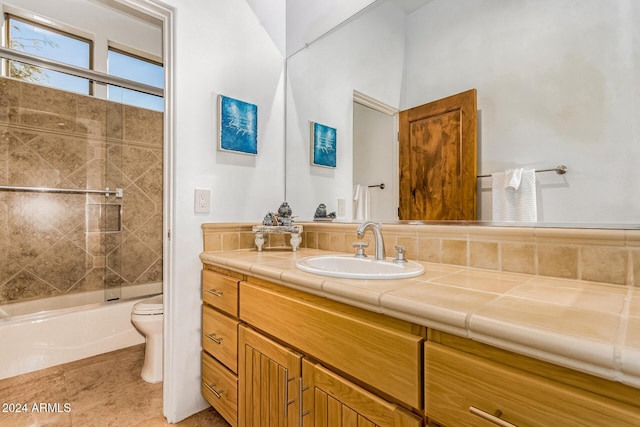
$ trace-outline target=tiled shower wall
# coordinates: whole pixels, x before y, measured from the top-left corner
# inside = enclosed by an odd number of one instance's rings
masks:
[[[109,288],[117,295],[117,287],[162,281],[162,179],[163,113],[120,104],[5,78],[0,78],[0,185],[87,189],[124,188],[124,197],[120,199],[113,196],[58,193],[33,193],[17,191],[0,191],[0,304],[79,292]]]

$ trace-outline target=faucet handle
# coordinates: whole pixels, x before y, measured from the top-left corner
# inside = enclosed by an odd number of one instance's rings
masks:
[[[355,257],[363,258],[368,256],[364,253],[364,248],[368,247],[370,243],[366,242],[354,242],[353,241],[352,246],[357,248],[356,252]]]
[[[406,263],[407,261],[405,258],[405,247],[400,245],[395,245],[396,253],[396,257],[393,261],[393,262],[400,263]]]

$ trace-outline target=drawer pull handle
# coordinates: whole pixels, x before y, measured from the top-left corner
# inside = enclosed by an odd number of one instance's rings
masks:
[[[221,343],[223,339],[222,337],[218,338],[217,338],[215,333],[207,334],[205,332],[205,336],[213,341],[218,344],[222,344]]]
[[[216,398],[221,399],[223,391],[222,390],[218,391],[217,391],[212,387],[215,387],[215,383],[210,385],[206,383],[204,383],[205,387],[213,394],[214,394]]]
[[[286,367],[284,370],[284,390],[283,394],[284,394],[283,398],[284,406],[284,418],[288,418],[288,404],[289,406],[288,399],[288,383],[289,379],[288,374],[288,370]]]
[[[299,423],[298,425],[302,427],[303,425],[303,417],[309,414],[311,412],[309,411],[304,411],[303,406],[303,392],[309,389],[309,386],[304,386],[303,383],[303,379],[301,376],[299,379]]]
[[[213,295],[218,297],[222,297],[223,296],[223,292],[215,290],[216,289],[208,289],[205,291]]]
[[[475,407],[471,406],[469,409],[470,413],[471,413],[492,423],[499,426],[504,427],[517,427],[516,425],[508,422],[499,418],[503,413],[499,410],[496,411],[495,415],[490,414]]]

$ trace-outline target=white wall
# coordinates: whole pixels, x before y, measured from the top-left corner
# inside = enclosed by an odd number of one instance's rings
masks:
[[[294,212],[301,219],[312,219],[316,208],[321,203],[326,203],[328,211],[337,211],[337,199],[344,199],[348,202],[352,199],[353,173],[352,141],[353,93],[354,89],[388,105],[399,106],[401,95],[401,85],[387,85],[387,80],[402,82],[404,58],[404,12],[390,3],[375,8],[290,58],[287,67],[287,141],[286,164],[287,170],[286,197]],[[310,162],[310,121],[317,122],[337,129],[337,167],[333,169],[312,166]],[[352,219],[352,203],[346,203],[346,213],[338,219]]]
[[[280,1],[264,0],[247,0],[260,22],[279,49],[284,57],[286,53],[286,5],[284,0]]]
[[[289,56],[325,33],[343,22],[375,1],[374,0],[286,0],[286,44],[287,56]]]
[[[246,2],[221,0],[166,0],[175,10],[175,43],[174,72],[175,76],[174,163],[174,222],[172,232],[172,288],[170,293],[171,307],[171,341],[172,363],[167,369],[174,380],[170,389],[165,391],[165,410],[171,422],[185,418],[206,406],[200,392],[201,300],[201,286],[199,254],[202,250],[201,223],[233,221],[259,221],[268,210],[277,208],[284,198],[284,159],[283,55]],[[216,95],[221,94],[256,104],[258,108],[258,157],[216,152]],[[212,189],[212,209],[210,214],[194,214],[194,188]]]
[[[480,153],[479,171],[485,174],[513,167],[549,168],[565,163],[570,171],[562,177],[552,173],[537,174],[538,218],[541,222],[567,223],[637,223],[640,216],[640,187],[637,183],[636,170],[640,160],[639,128],[640,106],[640,52],[639,33],[634,27],[640,20],[640,3],[633,0],[610,1],[586,0],[582,2],[550,0],[523,0],[504,2],[489,0],[436,0],[409,16],[404,109],[472,88],[478,89]],[[491,179],[482,179],[482,219],[491,220]]]

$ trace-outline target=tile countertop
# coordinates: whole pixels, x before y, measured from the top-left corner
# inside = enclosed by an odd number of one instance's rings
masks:
[[[202,263],[215,265],[317,295],[384,314],[587,373],[640,388],[640,289],[625,286],[492,271],[442,264],[423,262],[424,274],[414,278],[394,280],[364,280],[333,278],[305,272],[295,268],[295,260],[306,256],[335,253],[314,249],[301,249],[297,252],[244,250],[200,253]]]

